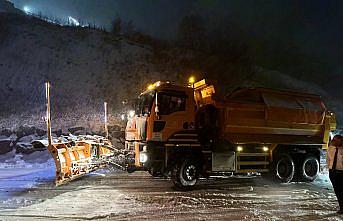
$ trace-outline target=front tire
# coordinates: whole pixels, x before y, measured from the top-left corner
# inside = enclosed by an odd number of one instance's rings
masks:
[[[183,188],[190,188],[195,186],[198,180],[200,171],[199,166],[195,161],[186,159],[181,161],[175,165],[172,171],[171,177],[173,182],[176,187]]]
[[[275,164],[274,172],[275,172],[276,179],[282,183],[289,183],[293,179],[295,172],[295,165],[293,160],[292,157],[286,154],[284,154],[278,158]]]
[[[313,155],[309,155],[305,157],[306,158],[302,161],[301,168],[301,179],[306,182],[311,182],[315,180],[318,176],[320,168],[320,165],[318,159]]]

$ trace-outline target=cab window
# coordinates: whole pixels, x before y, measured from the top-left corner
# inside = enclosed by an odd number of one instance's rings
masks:
[[[136,104],[136,113],[137,115],[141,115],[150,114],[152,105],[154,100],[155,92],[156,91],[152,91],[147,93],[146,93],[142,95],[137,99]]]
[[[186,97],[182,95],[172,95],[166,94],[160,93],[162,94],[158,94],[158,100],[159,114],[162,115],[168,115],[172,113],[181,111],[185,111],[186,107]]]

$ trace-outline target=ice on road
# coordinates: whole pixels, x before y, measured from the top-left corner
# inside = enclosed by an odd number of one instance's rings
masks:
[[[30,199],[25,197],[21,197],[20,194],[22,192],[28,191],[36,185],[40,183],[51,182],[54,180],[55,172],[55,168],[54,167],[50,168],[0,168],[0,208],[10,208],[15,207],[18,205],[22,206],[31,203]]]
[[[336,215],[337,203],[326,173],[322,174],[316,182],[310,183],[277,184],[259,177],[239,177],[223,179],[213,179],[200,182],[193,191],[182,191],[174,190],[169,180],[154,178],[144,172],[138,172],[131,174],[101,170],[96,173],[59,187],[55,187],[52,179],[42,173],[43,178],[32,186],[25,186],[24,181],[33,174],[39,174],[39,171],[28,171],[22,174],[18,171],[13,176],[1,175],[2,184],[8,185],[4,189],[9,188],[8,184],[19,181],[20,185],[15,184],[19,189],[10,191],[5,202],[0,205],[0,220],[61,220],[104,219],[123,220],[127,219],[170,220],[295,220],[342,220],[342,216]],[[21,200],[27,200],[24,204]]]

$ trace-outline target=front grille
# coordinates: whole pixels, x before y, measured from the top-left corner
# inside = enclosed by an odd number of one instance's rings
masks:
[[[159,132],[163,130],[166,124],[166,122],[164,121],[154,121],[153,130],[153,132]]]

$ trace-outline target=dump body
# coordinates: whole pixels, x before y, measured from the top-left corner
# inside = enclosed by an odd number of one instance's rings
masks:
[[[247,89],[241,89],[234,92],[223,100],[218,101],[214,101],[214,106],[219,109],[218,123],[219,122],[221,136],[233,143],[265,143],[288,144],[326,145],[328,141],[325,134],[329,132],[330,127],[326,128],[325,124],[331,116],[327,116],[327,109],[319,96],[304,93],[281,91],[259,88],[249,88]]]

